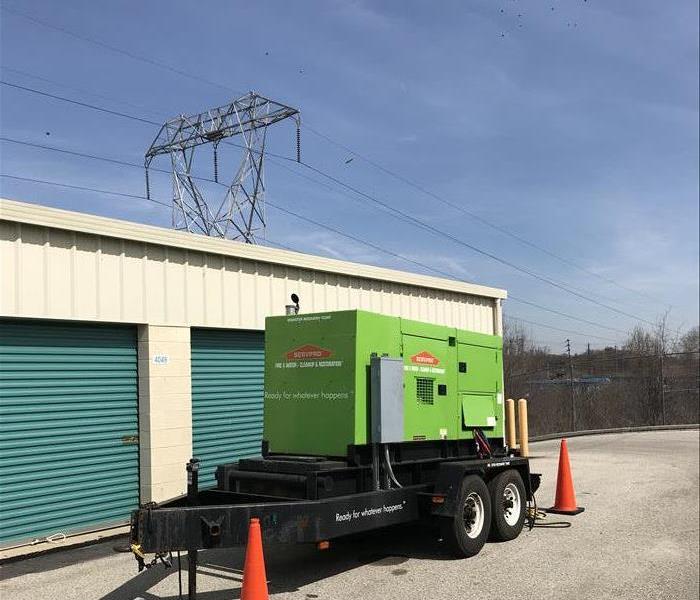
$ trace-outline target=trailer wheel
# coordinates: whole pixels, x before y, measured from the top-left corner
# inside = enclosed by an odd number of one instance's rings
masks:
[[[442,518],[440,523],[442,538],[456,556],[461,557],[470,557],[479,553],[488,538],[491,521],[491,502],[488,488],[483,480],[477,475],[471,475],[464,478],[461,484],[454,516]]]
[[[516,538],[520,533],[524,524],[526,509],[526,503],[525,488],[521,476],[518,471],[511,469],[496,475],[488,484],[493,512],[491,531],[492,539],[496,541],[508,541]]]

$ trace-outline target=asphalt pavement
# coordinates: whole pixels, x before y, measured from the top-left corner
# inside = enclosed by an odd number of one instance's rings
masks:
[[[578,503],[587,509],[575,517],[547,517],[572,522],[570,528],[539,528],[524,532],[513,542],[488,544],[477,557],[461,561],[451,558],[429,528],[415,526],[398,528],[333,542],[330,550],[321,552],[309,547],[267,547],[265,551],[271,597],[276,600],[381,600],[497,598],[530,599],[698,599],[699,591],[698,430],[684,430],[601,435],[571,438],[569,447]],[[115,541],[4,564],[0,569],[0,598],[11,600],[176,600],[178,596],[178,572],[157,567],[137,575],[134,558],[111,551]],[[199,573],[200,600],[232,600],[240,597],[242,549],[202,552]],[[558,440],[531,444],[533,470],[543,473],[543,482],[537,497],[540,507],[552,504],[558,457]]]

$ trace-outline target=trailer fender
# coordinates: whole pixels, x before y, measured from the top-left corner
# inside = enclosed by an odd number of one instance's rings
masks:
[[[520,457],[500,457],[492,459],[444,462],[440,466],[436,483],[432,493],[431,510],[432,515],[443,517],[454,517],[461,483],[467,475],[477,475],[486,481],[488,481],[502,471],[509,469],[515,469],[521,474],[526,490],[526,494],[529,500],[536,488],[531,480],[528,460]],[[536,484],[539,485],[539,475],[536,475]]]

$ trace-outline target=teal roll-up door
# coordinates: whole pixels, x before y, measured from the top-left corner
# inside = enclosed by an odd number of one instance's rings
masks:
[[[201,460],[199,485],[206,487],[215,485],[214,471],[217,465],[260,454],[263,422],[264,332],[200,329],[191,329],[193,443],[193,455]]]
[[[137,355],[136,333],[134,327],[0,320],[0,479],[0,545],[7,546],[25,540],[44,537],[56,533],[68,533],[126,521],[130,510],[138,506],[138,436]]]

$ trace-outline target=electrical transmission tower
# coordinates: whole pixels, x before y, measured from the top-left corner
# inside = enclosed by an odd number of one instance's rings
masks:
[[[298,110],[254,93],[251,92],[227,105],[211,109],[196,115],[176,117],[166,122],[145,154],[146,192],[150,199],[149,167],[156,156],[170,154],[172,173],[173,197],[172,226],[177,229],[252,243],[264,234],[266,223],[264,201],[265,187],[263,173],[267,127],[288,118],[294,118],[296,125],[296,141],[297,161],[300,161],[300,114]],[[230,183],[221,184],[227,189],[222,195],[206,194],[196,182],[204,178],[193,175],[195,151],[201,146],[211,145],[213,149],[213,180],[219,184],[219,159],[218,147],[222,140],[238,135],[243,144],[224,143],[241,149],[242,157]]]

